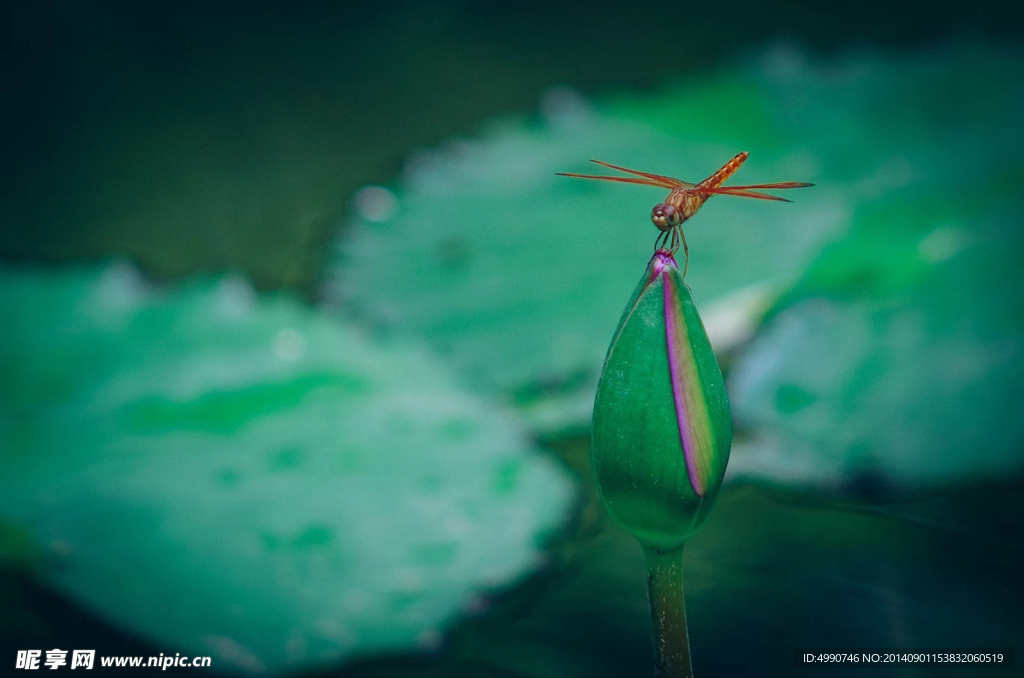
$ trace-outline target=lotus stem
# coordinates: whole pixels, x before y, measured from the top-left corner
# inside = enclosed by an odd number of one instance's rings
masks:
[[[655,678],[692,678],[692,673],[682,577],[682,546],[663,551],[644,545],[644,556],[647,573],[649,597],[652,621],[655,659]]]

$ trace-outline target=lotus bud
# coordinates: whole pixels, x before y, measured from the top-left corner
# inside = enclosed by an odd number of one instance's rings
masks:
[[[673,256],[665,250],[656,251],[624,312],[611,342],[597,389],[593,423],[592,462],[607,512],[649,550],[664,552],[680,547],[704,521],[722,484],[730,450],[732,435],[731,415],[721,370],[690,294]]]

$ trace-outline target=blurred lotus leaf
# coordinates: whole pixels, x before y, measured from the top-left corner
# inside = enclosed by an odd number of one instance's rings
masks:
[[[311,311],[286,295],[259,297],[237,276],[194,281],[169,291],[152,290],[128,265],[68,272],[0,270],[0,309],[6,322],[0,341],[5,388],[0,391],[0,521],[32,536],[38,576],[104,616],[173,650],[215,657],[215,664],[251,671],[310,667],[373,651],[436,645],[443,627],[483,589],[509,583],[540,562],[543,535],[558,528],[574,494],[571,484],[553,462],[534,452],[518,426],[501,411],[467,394],[422,351],[401,343],[373,344],[353,328]]]
[[[763,333],[736,364],[729,388],[741,427],[756,432],[757,442],[737,450],[731,472],[871,490],[964,481],[974,477],[999,477],[1024,469],[1024,420],[1019,413],[1024,394],[1024,291],[1019,270],[1024,257],[1024,233],[1021,229],[1019,187],[1024,179],[1024,134],[1019,132],[1010,146],[995,149],[1008,155],[934,174],[944,176],[890,191],[858,208],[850,237],[828,248],[810,267],[803,280],[779,303]]]
[[[1019,57],[976,45],[960,45],[926,57],[900,59],[864,53],[815,62],[798,50],[780,45],[735,71],[676,83],[655,96],[619,96],[591,105],[569,90],[554,90],[542,102],[539,122],[497,121],[473,140],[456,140],[412,158],[396,191],[372,187],[359,195],[324,292],[329,301],[346,312],[424,338],[480,386],[508,394],[540,430],[587,426],[599,365],[637,266],[650,256],[657,233],[648,218],[651,207],[665,196],[662,189],[556,177],[558,171],[601,173],[588,157],[697,182],[742,149],[752,154],[731,183],[797,180],[817,182],[816,188],[786,193],[794,206],[731,198],[713,199],[686,228],[692,254],[687,279],[717,351],[747,338],[774,294],[791,285],[822,247],[844,235],[857,203],[931,176],[972,176],[993,160],[1011,125],[1019,131],[1021,64]],[[407,265],[381,276],[381,253],[401,259]]]

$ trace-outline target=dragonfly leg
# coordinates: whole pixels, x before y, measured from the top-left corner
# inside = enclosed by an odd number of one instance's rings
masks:
[[[686,241],[685,236],[681,228],[677,228],[681,239],[684,253],[684,266],[682,275],[684,279],[688,268],[688,246]]]

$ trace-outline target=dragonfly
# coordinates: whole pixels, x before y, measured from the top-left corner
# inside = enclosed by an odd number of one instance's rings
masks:
[[[668,197],[652,209],[651,220],[660,232],[655,244],[655,250],[666,249],[670,255],[674,255],[681,245],[684,252],[684,278],[688,265],[689,251],[682,228],[683,223],[694,215],[709,198],[715,195],[725,195],[786,202],[793,202],[784,198],[760,192],[762,190],[787,189],[811,187],[813,183],[799,182],[786,182],[733,186],[722,185],[749,157],[749,152],[740,152],[709,177],[696,184],[666,176],[633,170],[596,160],[590,160],[601,166],[632,175],[627,177],[565,173],[556,173],[561,176],[653,186],[671,190]]]

